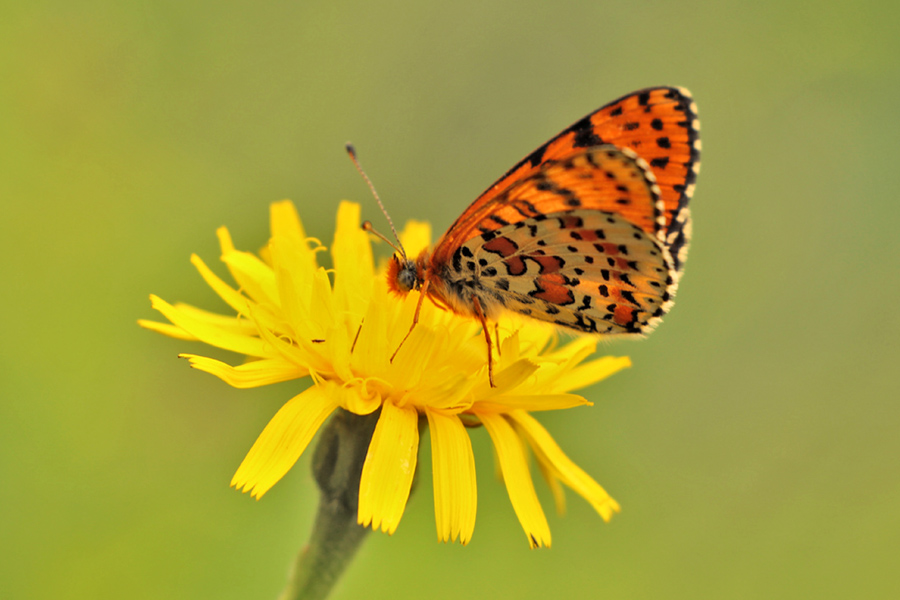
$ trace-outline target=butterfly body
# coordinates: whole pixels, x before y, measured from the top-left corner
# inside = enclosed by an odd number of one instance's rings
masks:
[[[434,302],[460,314],[478,318],[484,324],[508,310],[580,332],[609,335],[644,335],[653,329],[671,306],[684,265],[691,232],[689,203],[699,168],[699,123],[691,96],[682,88],[659,87],[638,91],[616,100],[581,119],[520,161],[466,209],[435,245],[414,260],[395,255],[387,276],[393,290],[402,294],[417,288]]]

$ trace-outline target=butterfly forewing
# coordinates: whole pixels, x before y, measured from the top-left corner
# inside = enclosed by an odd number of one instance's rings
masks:
[[[579,150],[607,144],[630,149],[647,162],[659,186],[665,222],[663,226],[667,238],[674,233],[681,237],[680,248],[686,249],[689,238],[689,215],[686,210],[699,169],[700,140],[696,106],[685,88],[660,87],[642,90],[619,98],[578,121],[527,156],[484,192],[459,218],[448,231],[460,243],[469,239],[458,235],[461,230],[471,237],[478,234],[471,223],[494,211],[493,205],[504,200],[501,194],[512,185],[539,170],[547,161],[560,159]]]
[[[485,240],[489,233],[502,227],[549,214],[577,209],[600,210],[619,214],[647,233],[664,242],[663,207],[653,175],[646,163],[631,151],[610,146],[602,146],[576,152],[558,160],[548,160],[526,177],[516,181],[495,196],[493,201],[482,210],[471,214],[464,224],[459,224],[446,233],[435,248],[433,261],[439,263],[449,262],[465,242],[472,240]]]

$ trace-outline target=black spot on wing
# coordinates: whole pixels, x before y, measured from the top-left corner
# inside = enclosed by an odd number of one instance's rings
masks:
[[[673,261],[673,266],[676,272],[681,272],[684,268],[681,258],[682,250],[690,241],[686,233],[684,224],[680,224],[673,220],[670,230],[670,234],[675,232],[675,236],[668,245]]]
[[[568,130],[575,134],[573,142],[574,147],[580,148],[596,146],[604,144],[604,140],[595,133],[589,115],[572,125]]]
[[[576,323],[577,327],[587,332],[592,333],[597,333],[598,330],[596,322],[591,318],[580,314],[576,314]]]
[[[548,145],[548,143],[545,143],[534,151],[526,158],[524,162],[529,162],[532,167],[538,166],[542,161]]]

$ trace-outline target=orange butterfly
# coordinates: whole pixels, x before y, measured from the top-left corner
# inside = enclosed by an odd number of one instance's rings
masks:
[[[425,250],[413,261],[399,247],[388,268],[389,285],[401,295],[416,289],[442,307],[480,320],[488,346],[489,378],[493,386],[491,340],[487,324],[505,309],[581,332],[610,335],[639,335],[649,333],[672,306],[691,236],[689,205],[699,167],[700,140],[696,106],[685,88],[661,87],[637,91],[612,102],[581,119],[524,158],[473,202],[430,250]],[[404,342],[418,322],[418,310]]]

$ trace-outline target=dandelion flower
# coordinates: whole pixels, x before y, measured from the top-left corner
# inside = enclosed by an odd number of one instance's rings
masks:
[[[415,474],[420,438],[419,421],[427,421],[432,451],[435,512],[438,540],[468,543],[474,531],[477,499],[474,456],[468,432],[473,425],[483,425],[492,441],[511,503],[532,547],[549,546],[552,536],[534,488],[527,457],[530,450],[561,508],[563,483],[587,500],[606,522],[620,509],[614,498],[567,457],[531,413],[590,404],[582,397],[572,393],[630,365],[626,357],[591,358],[597,339],[579,338],[561,344],[552,326],[506,315],[498,321],[499,353],[494,369],[495,388],[489,385],[484,342],[479,323],[424,302],[418,324],[393,360],[389,360],[410,327],[419,297],[415,291],[402,300],[390,294],[383,270],[375,269],[370,238],[360,227],[360,206],[345,202],[339,206],[331,270],[319,265],[319,254],[326,250],[316,239],[307,237],[293,204],[285,200],[271,205],[271,239],[258,255],[236,250],[225,227],[218,230],[223,260],[237,286],[224,282],[196,254],[190,258],[202,277],[232,310],[225,316],[151,296],[152,304],[170,323],[140,321],[141,326],[181,340],[195,340],[247,357],[234,366],[197,354],[183,354],[194,368],[213,374],[235,388],[248,388],[308,377],[309,387],[283,404],[259,436],[232,479],[231,485],[260,498],[289,471],[328,417],[338,409],[365,416],[380,410],[362,471],[359,489],[358,523],[393,534],[403,514]],[[430,242],[430,228],[424,223],[410,223],[400,237],[412,256]]]

